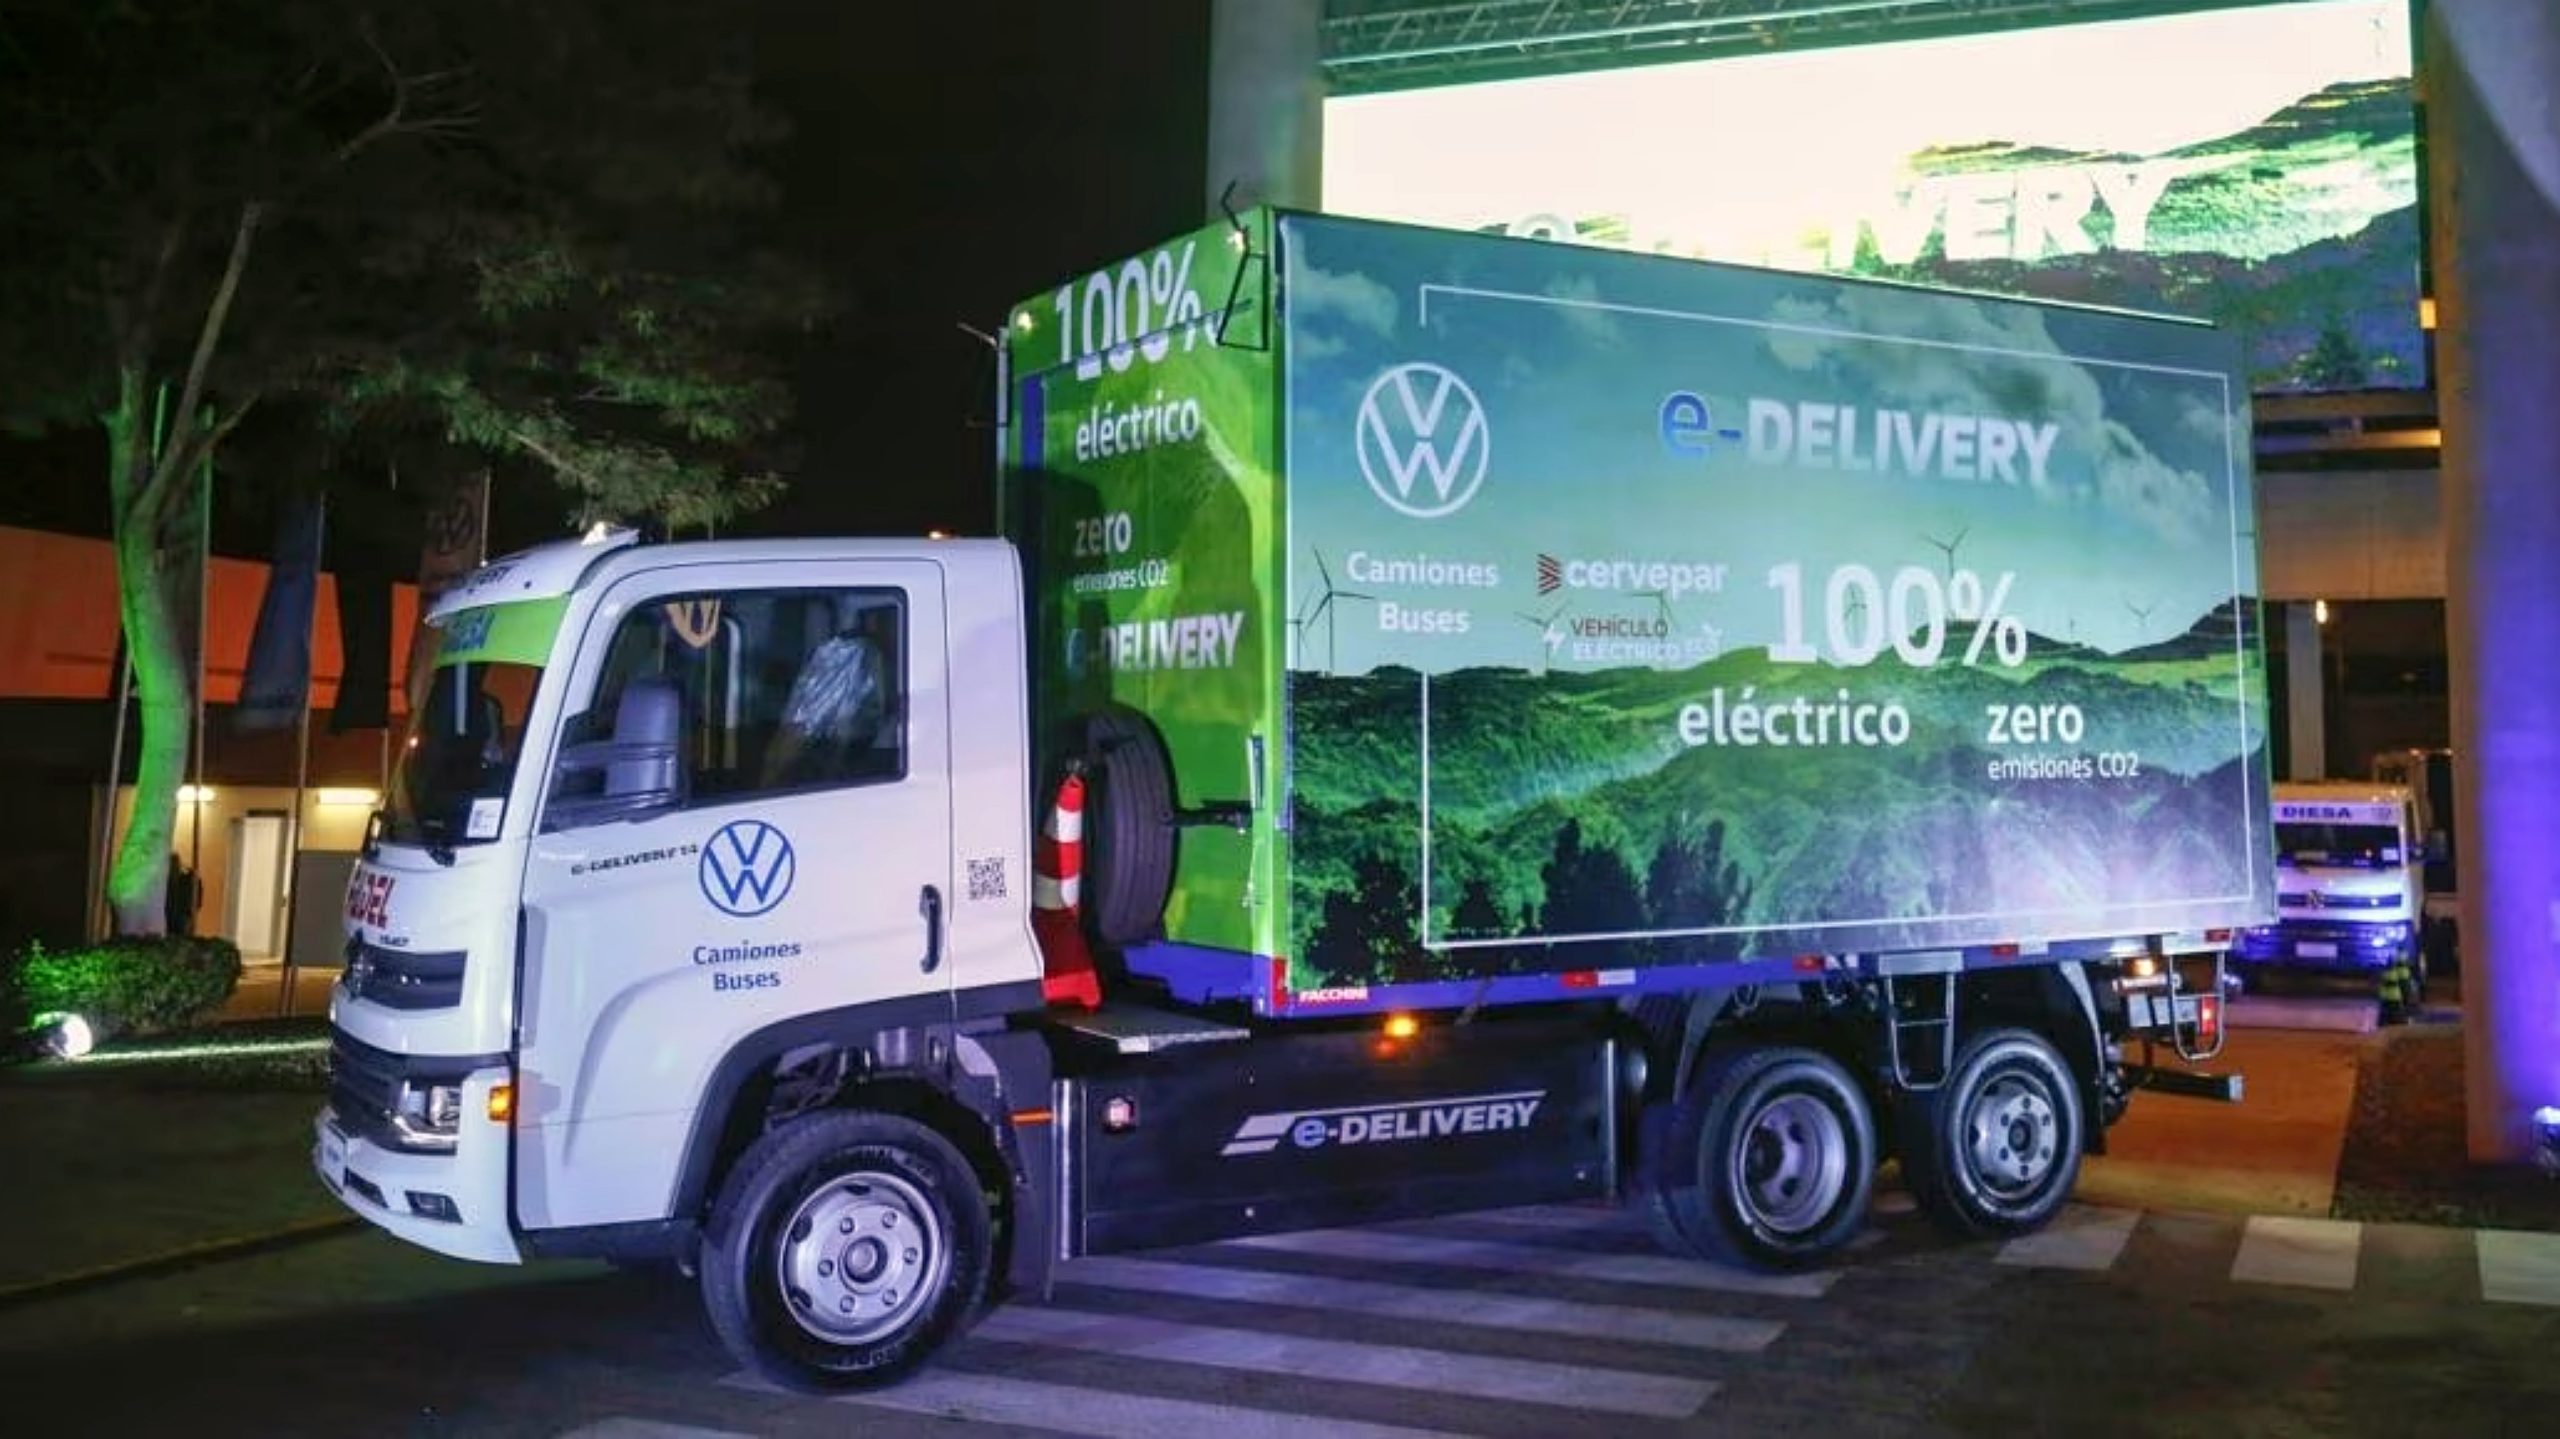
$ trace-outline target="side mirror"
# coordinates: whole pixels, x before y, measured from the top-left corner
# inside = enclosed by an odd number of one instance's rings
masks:
[[[545,827],[570,828],[631,819],[683,805],[686,776],[681,749],[682,697],[674,680],[654,678],[633,681],[623,690],[610,737],[571,745],[555,761]]]

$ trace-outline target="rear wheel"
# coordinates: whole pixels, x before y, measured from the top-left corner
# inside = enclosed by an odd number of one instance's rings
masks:
[[[700,1279],[714,1331],[734,1356],[774,1382],[807,1392],[872,1387],[902,1379],[954,1334],[985,1293],[991,1263],[990,1216],[977,1177],[950,1141],[922,1124],[897,1116],[841,1112],[805,1117],[765,1136],[748,1151],[724,1185],[703,1236]]]
[[[1878,1146],[1864,1093],[1838,1062],[1810,1048],[1780,1045],[1742,1045],[1708,1055],[1685,1093],[1661,1122],[1665,1146],[1657,1173],[1658,1193],[1647,1198],[1654,1236],[1709,1260],[1759,1269],[1801,1269],[1822,1263],[1842,1249],[1864,1223],[1872,1193]]]
[[[1917,1204],[1947,1229],[1972,1238],[2025,1234],[2044,1225],[2064,1205],[2076,1183],[2085,1131],[2079,1086],[2058,1052],[2044,1038],[2019,1028],[1987,1031],[1967,1042],[1940,1088],[1908,1095],[1900,1105],[1901,1152],[1907,1181]]]

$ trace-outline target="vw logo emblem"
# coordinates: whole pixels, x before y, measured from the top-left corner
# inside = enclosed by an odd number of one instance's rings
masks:
[[[698,879],[703,896],[719,911],[740,918],[760,916],[779,906],[791,890],[795,877],[796,861],[792,844],[779,829],[762,820],[736,820],[717,831],[704,846],[698,865]]]
[[[1355,442],[1357,460],[1369,486],[1389,507],[1414,518],[1435,518],[1455,512],[1470,501],[1485,479],[1490,453],[1490,435],[1478,396],[1454,373],[1436,364],[1414,362],[1392,367],[1371,383],[1358,406]],[[1428,479],[1426,492],[1416,496],[1416,479]]]

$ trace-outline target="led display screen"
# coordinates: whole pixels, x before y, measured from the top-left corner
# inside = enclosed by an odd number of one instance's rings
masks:
[[[1328,211],[1783,268],[1888,279],[2209,319],[2240,336],[2252,386],[2264,391],[2420,387],[2427,381],[2418,309],[2420,222],[2406,0],[2314,0],[2126,21],[1645,66],[1329,98],[1324,115],[1323,207]]]

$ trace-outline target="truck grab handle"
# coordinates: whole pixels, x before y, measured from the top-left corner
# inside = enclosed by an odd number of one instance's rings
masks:
[[[941,962],[943,901],[939,889],[931,884],[923,886],[919,909],[927,927],[926,949],[921,965],[923,971],[929,973],[936,970]]]

